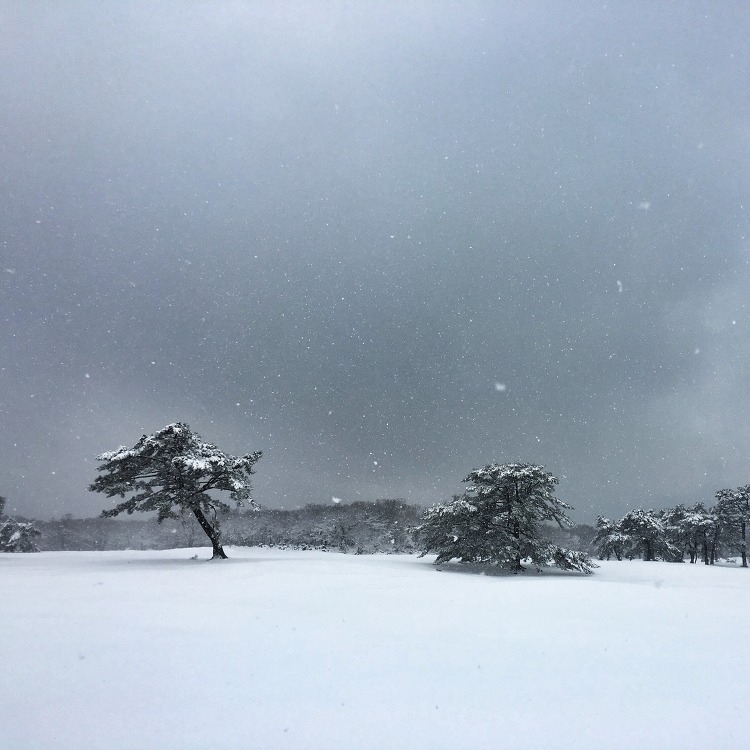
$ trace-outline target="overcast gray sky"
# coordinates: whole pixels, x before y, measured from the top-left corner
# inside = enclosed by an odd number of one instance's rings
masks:
[[[309,502],[400,497],[424,503],[449,499],[470,469],[495,460],[539,462],[560,478],[559,496],[576,507],[576,520],[712,497],[716,489],[750,482],[750,355],[748,200],[750,178],[750,6],[745,2],[308,2],[22,2],[0,4],[0,482],[11,512],[40,517],[96,514],[109,501],[87,492],[99,454],[180,419],[230,453],[262,450],[254,493],[261,505],[291,507]]]

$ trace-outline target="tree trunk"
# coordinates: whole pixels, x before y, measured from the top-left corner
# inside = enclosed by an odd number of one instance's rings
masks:
[[[741,520],[741,545],[742,567],[746,568],[748,567],[747,556],[746,525],[745,520]]]
[[[200,525],[212,543],[213,551],[212,559],[227,559],[227,556],[222,547],[220,536],[218,529],[214,528],[199,508],[193,508],[194,514]]]
[[[652,542],[648,539],[644,539],[644,561],[653,561],[654,559],[652,546]]]
[[[714,528],[711,541],[710,560],[710,564],[714,565],[717,558],[717,549],[720,541],[721,527],[718,522]]]
[[[512,569],[514,573],[522,572],[524,570],[521,563],[520,544],[520,529],[518,521],[514,521],[514,525],[513,532],[516,542],[515,556],[513,568]]]
[[[699,557],[699,541],[698,536],[694,535],[691,541],[690,553],[691,555],[691,563],[697,564]]]

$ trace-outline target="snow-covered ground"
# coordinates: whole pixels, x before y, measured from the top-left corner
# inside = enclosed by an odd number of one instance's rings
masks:
[[[735,568],[636,562],[604,563],[594,576],[555,574],[511,576],[478,575],[455,566],[436,571],[430,559],[405,556],[347,556],[331,553],[234,548],[229,561],[206,562],[207,550],[0,555],[0,746],[10,748],[205,749],[291,750],[498,749],[739,748],[748,746],[746,685],[750,602],[750,571]]]

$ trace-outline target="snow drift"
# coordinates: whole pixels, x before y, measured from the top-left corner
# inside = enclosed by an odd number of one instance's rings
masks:
[[[745,743],[746,624],[750,613],[750,578],[744,569],[661,563],[605,562],[593,577],[567,573],[484,575],[458,565],[436,569],[429,558],[406,556],[349,556],[312,552],[234,548],[229,561],[205,562],[211,550],[0,555],[1,653],[0,712],[4,748],[207,748],[272,750],[440,748],[667,748],[742,747]]]

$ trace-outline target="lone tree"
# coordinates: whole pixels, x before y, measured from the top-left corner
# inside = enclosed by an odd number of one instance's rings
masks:
[[[554,521],[561,528],[570,527],[572,523],[565,513],[570,507],[554,496],[554,488],[559,480],[539,466],[522,463],[491,464],[470,473],[465,480],[469,485],[464,495],[454,497],[450,503],[433,506],[426,513],[422,525],[418,528],[423,554],[437,552],[437,565],[457,558],[460,562],[484,562],[496,564],[516,572],[523,571],[522,561],[528,560],[537,567],[553,565],[563,569],[591,573],[595,566],[585,554],[555,545],[543,538],[541,524]]]
[[[170,518],[178,518],[180,512],[192,512],[213,546],[213,559],[227,557],[222,547],[218,512],[227,513],[231,506],[209,493],[213,491],[227,491],[238,507],[248,502],[256,510],[258,505],[252,500],[250,477],[254,473],[253,466],[261,458],[262,452],[249,453],[241,457],[228,456],[212,444],[206,442],[185,423],[175,423],[167,426],[152,435],[143,435],[133,448],[121,447],[98,456],[100,476],[89,486],[89,491],[102,492],[109,497],[133,495],[111,509],[102,511],[102,517],[114,517],[123,512],[131,514],[135,511],[156,511],[158,523]]]

